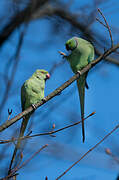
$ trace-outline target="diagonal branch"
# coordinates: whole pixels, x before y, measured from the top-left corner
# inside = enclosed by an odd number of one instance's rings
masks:
[[[111,30],[107,21],[105,17],[99,8],[98,9],[99,14],[100,13],[103,18],[105,22],[106,26],[102,23],[100,24],[103,24],[106,28],[107,26],[107,30],[108,29],[111,41],[111,47],[113,47],[113,40]],[[98,21],[100,22],[99,19]]]
[[[97,34],[95,35],[94,33],[91,29],[87,29],[87,22],[86,25],[81,22],[80,23],[79,17],[76,13],[72,13],[69,11],[64,10],[59,6],[53,6],[50,2],[50,0],[39,0],[41,1],[36,0],[35,3],[28,4],[28,5],[25,9],[21,11],[17,14],[11,20],[0,33],[0,46],[10,37],[14,30],[22,24],[22,23],[27,22],[31,20],[40,19],[48,16],[50,17],[55,16],[59,17],[64,20],[71,24],[74,27],[81,31],[85,37],[86,37],[93,42],[97,43],[96,42],[97,36],[100,40],[104,38],[98,34]],[[110,58],[109,61],[117,65],[119,64],[119,62],[114,59]],[[107,27],[106,24],[105,26]],[[94,38],[94,34],[95,36]],[[107,60],[108,62],[108,59]]]
[[[119,61],[112,57],[105,57],[104,61],[105,59],[105,61],[114,65],[119,66]],[[102,54],[99,50],[95,48],[95,52],[97,56],[103,55]]]
[[[9,96],[8,97],[9,93],[9,89],[10,90],[15,77],[16,72],[18,67],[19,60],[20,60],[19,58],[21,50],[22,45],[23,43],[25,34],[27,29],[27,25],[25,25],[25,26],[22,32],[21,32],[19,40],[16,51],[14,56],[15,60],[12,70],[11,76],[9,82],[8,80],[6,88],[4,94],[4,95],[1,101],[0,106],[0,117],[2,112],[2,111]]]
[[[18,138],[12,138],[8,140],[0,140],[0,144],[3,144],[13,142],[13,143],[19,139],[20,140],[22,140],[35,137],[47,135],[51,135],[64,130],[77,125],[81,123],[83,121],[78,121],[78,122],[68,125],[59,129],[48,132],[36,134],[30,136],[30,135],[25,136]],[[96,113],[94,112],[93,112],[86,117],[83,119],[85,120],[94,115]]]
[[[109,49],[103,54],[98,57],[98,58],[93,61],[80,71],[80,73],[78,73],[73,76],[67,81],[59,87],[52,92],[52,93],[45,97],[45,101],[43,100],[38,103],[35,104],[36,108],[40,107],[41,106],[50,100],[54,97],[56,96],[71,84],[81,76],[79,75],[81,75],[88,71],[94,66],[98,63],[103,59],[105,58],[115,51],[119,48],[119,42],[118,44]],[[33,111],[34,110],[32,106],[31,106],[24,111],[20,113],[16,116],[10,120],[8,121],[7,121],[0,126],[0,132],[1,132],[16,122],[24,116]]]
[[[11,174],[10,174],[5,177],[1,179],[0,180],[6,180],[14,176],[19,175],[17,174],[16,173],[16,172],[27,164],[38,154],[49,145],[47,144],[44,145],[36,152],[28,159],[22,163],[22,164],[18,166],[13,169],[12,170]]]
[[[74,163],[65,171],[59,176],[55,179],[58,180],[63,176],[71,169],[77,164],[86,156],[92,151],[106,139],[115,131],[119,128],[119,123],[116,127],[115,125],[115,128],[111,129],[113,130],[111,131],[106,135],[96,144],[91,148],[78,160]]]

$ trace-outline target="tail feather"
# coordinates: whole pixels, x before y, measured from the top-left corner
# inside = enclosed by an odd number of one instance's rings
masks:
[[[79,94],[80,103],[81,111],[82,127],[82,130],[83,142],[85,141],[85,134],[84,119],[84,106],[85,94],[85,90],[86,78],[86,74],[85,74],[81,75],[81,76],[77,81],[78,90]]]
[[[21,146],[21,139],[20,138],[24,136],[24,132],[26,128],[28,121],[30,117],[30,115],[26,115],[26,117],[23,117],[22,125],[21,125],[19,137],[16,145],[13,153],[9,168],[8,174],[12,173],[11,172],[11,169],[15,167],[19,164],[19,160],[21,151],[20,152]],[[14,163],[14,167],[13,165]]]

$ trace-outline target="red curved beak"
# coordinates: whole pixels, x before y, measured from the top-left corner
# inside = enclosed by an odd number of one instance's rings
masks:
[[[50,78],[50,74],[48,72],[46,75],[46,80]]]

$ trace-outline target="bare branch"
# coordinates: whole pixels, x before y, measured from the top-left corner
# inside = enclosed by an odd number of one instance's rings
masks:
[[[8,119],[6,120],[9,120],[12,113],[12,108],[10,111],[8,108]]]
[[[103,37],[98,34],[96,34],[96,38],[93,36],[95,35],[94,32],[88,29],[87,28],[87,24],[85,25],[80,22],[78,18],[79,16],[79,14],[72,13],[69,11],[64,10],[59,6],[54,7],[51,3],[47,3],[51,1],[46,0],[44,1],[36,1],[36,4],[32,6],[32,3],[31,5],[29,4],[24,10],[19,12],[11,21],[4,29],[1,33],[0,36],[0,44],[4,43],[4,42],[11,34],[21,23],[28,22],[28,20],[32,20],[40,18],[43,18],[47,16],[57,16],[68,22],[74,27],[80,30],[83,34],[86,37],[91,41],[97,42],[96,41],[96,39],[98,35],[98,39],[102,39]],[[116,59],[115,61],[112,61],[112,63],[115,63]],[[111,62],[111,58],[109,61]],[[43,7],[43,8],[40,7],[44,6]]]
[[[88,71],[94,66],[98,63],[103,59],[105,58],[115,51],[119,48],[119,44],[118,44],[114,46],[108,50],[103,54],[93,61],[80,71],[80,74],[78,73],[73,76],[67,81],[58,88],[52,92],[52,93],[45,97],[45,101],[43,100],[38,103],[35,104],[36,108],[36,109],[50,100],[54,97],[56,96],[71,84],[81,76],[79,75],[81,75]],[[34,110],[32,106],[31,106],[24,111],[20,113],[16,116],[10,120],[8,121],[7,121],[0,126],[0,132],[1,132],[16,122],[24,116],[33,111]]]
[[[59,176],[55,179],[58,180],[63,176],[71,169],[77,164],[85,157],[99,145],[107,138],[115,131],[119,128],[119,123],[116,127],[115,125],[115,128],[111,129],[113,130],[111,131],[106,135],[96,144],[91,148],[78,160],[74,163],[65,171]]]
[[[96,19],[97,21],[105,27],[107,28],[107,26],[101,21],[97,18]]]
[[[106,24],[107,29],[108,29],[111,41],[111,47],[113,47],[113,40],[111,30],[107,21],[105,17],[99,8],[98,9],[99,14],[100,13],[104,20]]]
[[[9,140],[0,140],[0,144],[3,144],[17,141],[18,139],[21,140],[22,140],[35,137],[40,136],[47,135],[51,135],[66,129],[72,127],[81,123],[83,121],[79,121],[75,123],[74,123],[59,129],[44,133],[34,134],[36,135],[30,135],[32,136],[28,135],[23,137],[17,138],[13,138]],[[85,120],[94,115],[96,113],[94,112],[93,112],[86,117],[83,119]]]
[[[30,161],[39,153],[45,148],[49,145],[47,144],[46,144],[43,146],[36,152],[28,159],[22,163],[18,168],[18,166],[13,169],[12,168],[11,174],[10,174],[4,178],[0,179],[2,180],[6,180],[11,177],[18,175],[17,173],[16,175],[16,172],[27,164],[30,162],[28,161]]]
[[[105,60],[106,61],[114,65],[119,66],[119,61],[114,58],[110,57],[106,57],[104,58]],[[99,50],[95,48],[95,51],[96,55],[101,56],[99,55],[103,55],[102,54]]]
[[[14,58],[15,58],[15,62],[12,69],[12,73],[10,79],[7,84],[4,95],[1,101],[0,108],[0,116],[3,109],[8,98],[9,92],[10,89],[14,80],[15,75],[17,70],[19,60],[19,56],[21,51],[21,49],[23,42],[26,31],[27,26],[25,26],[23,31],[21,32],[19,40],[17,47],[17,48]]]

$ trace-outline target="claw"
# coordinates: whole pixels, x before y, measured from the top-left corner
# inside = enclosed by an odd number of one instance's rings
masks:
[[[85,85],[86,89],[90,89],[89,88],[87,81],[86,80]]]
[[[45,104],[46,101],[46,98],[44,98],[46,97],[42,98],[42,100]]]
[[[67,57],[65,53],[60,51],[58,51],[60,55],[62,55],[63,58],[66,58]]]
[[[61,91],[60,93],[59,91],[57,95],[61,95]]]
[[[31,105],[34,111],[35,109],[36,111],[36,105],[35,104],[31,104]]]
[[[78,75],[81,75],[81,72],[79,71],[76,72],[80,74]]]

